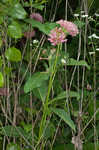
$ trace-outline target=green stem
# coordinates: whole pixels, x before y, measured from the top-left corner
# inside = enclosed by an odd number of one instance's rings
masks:
[[[57,52],[56,51],[56,56],[52,71],[49,82],[48,91],[44,106],[43,114],[40,126],[39,135],[39,140],[40,140],[43,133],[44,128],[46,123],[46,121],[48,110],[48,106],[49,98],[52,86],[56,72],[57,61],[58,59],[59,51],[61,47],[61,45],[58,45]]]

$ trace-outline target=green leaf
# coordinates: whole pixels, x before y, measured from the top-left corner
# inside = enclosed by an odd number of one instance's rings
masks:
[[[10,67],[5,66],[4,71],[4,72],[6,75],[10,75],[10,74],[12,70],[12,68]]]
[[[39,29],[39,30],[47,35],[49,34],[51,30],[57,26],[57,24],[55,23],[47,23],[43,24],[35,20],[31,19],[25,19],[24,21],[27,23],[31,24],[33,28],[34,27],[35,27]]]
[[[67,97],[67,96],[71,98],[75,97],[75,98],[77,98],[78,101],[80,97],[80,94],[78,92],[75,92],[75,91],[69,91],[67,94],[66,91],[61,92],[58,96],[50,101],[49,104],[52,104],[53,102],[57,102],[58,100],[61,100]],[[68,94],[68,95],[67,95]]]
[[[29,78],[25,84],[24,88],[24,92],[27,93],[33,90],[33,89],[41,87],[42,84],[43,86],[43,82],[46,80],[48,80],[49,76],[49,74],[45,72],[38,72],[33,75],[34,76],[29,77]],[[43,87],[42,86],[42,88],[43,88]]]
[[[44,136],[43,134],[44,138],[45,140],[46,138],[46,140],[51,137],[53,137],[54,133],[56,129],[54,125],[55,124],[53,124],[50,122],[49,122],[47,127],[46,128],[44,132]]]
[[[8,12],[9,8],[4,4],[0,3],[0,24],[3,23],[3,17],[8,14]]]
[[[61,119],[65,121],[66,125],[67,123],[75,132],[75,126],[74,122],[73,122],[68,114],[64,109],[55,108],[51,108],[49,109],[61,118]]]
[[[25,131],[23,131],[25,130],[20,127],[16,127],[16,128],[12,126],[8,125],[10,126],[5,126],[0,128],[0,134],[11,137],[20,137],[22,135],[26,137],[27,135]]]
[[[44,5],[40,4],[32,4],[32,7],[36,9],[43,10],[44,9]]]
[[[43,103],[45,100],[48,88],[48,82],[44,81],[43,82],[43,83],[39,88],[33,89],[33,93],[38,99],[42,100]],[[43,88],[42,89],[42,87],[43,87]]]
[[[9,143],[11,144],[8,144],[6,150],[21,150],[20,146],[16,144],[12,143]]]
[[[8,26],[8,35],[12,38],[13,38],[17,39],[22,37],[22,30],[20,24],[14,21],[13,21],[11,25]]]
[[[3,43],[2,39],[1,38],[0,36],[0,49]]]
[[[5,53],[6,58],[10,61],[15,62],[21,61],[21,54],[20,50],[14,47],[11,47],[7,49]]]
[[[86,66],[90,71],[90,66],[88,65],[86,61],[83,60],[79,61],[76,60],[72,58],[71,58],[67,61],[66,65],[67,63],[67,66]]]
[[[31,7],[31,6],[36,9],[41,10],[45,9],[44,8],[44,5],[38,3],[36,4],[37,3],[33,4],[28,3],[30,2],[26,2],[22,5],[24,5],[24,7]]]
[[[10,16],[16,19],[25,19],[27,14],[26,12],[20,3],[16,3],[11,9],[9,13]]]
[[[2,73],[0,71],[0,87],[3,87],[4,83],[4,79]]]

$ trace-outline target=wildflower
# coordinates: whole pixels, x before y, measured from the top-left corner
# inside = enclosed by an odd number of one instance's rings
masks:
[[[53,45],[58,45],[59,44],[67,41],[67,39],[65,39],[66,36],[62,29],[63,28],[56,28],[58,27],[54,28],[55,29],[51,30],[51,34],[50,32],[49,37],[48,39],[52,44]]]
[[[74,14],[75,17],[78,17],[80,15],[78,14]]]
[[[35,31],[34,30],[30,31],[24,32],[24,38],[25,36],[28,40],[29,39],[35,36]]]
[[[34,41],[33,39],[33,44],[37,44],[39,41],[35,39]]]
[[[84,18],[88,17],[88,15],[81,15],[82,18]]]
[[[99,17],[99,14],[97,13],[94,14],[96,15],[94,16]]]
[[[87,38],[91,39],[92,38],[99,39],[99,35],[98,37],[95,33],[91,35]]]
[[[94,52],[89,52],[90,55],[94,55],[96,53]]]
[[[90,16],[88,17],[89,21],[93,21],[95,20],[91,17],[93,16]]]
[[[43,21],[43,17],[38,13],[31,13],[30,15],[30,19],[31,18],[42,23]]]
[[[96,51],[99,51],[99,48],[96,48]]]
[[[60,24],[60,26],[64,28],[71,36],[75,36],[79,33],[78,30],[77,26],[73,23],[69,21],[64,20],[60,20],[56,22],[59,24]]]
[[[61,62],[62,64],[66,64],[65,58],[64,60],[62,57]]]

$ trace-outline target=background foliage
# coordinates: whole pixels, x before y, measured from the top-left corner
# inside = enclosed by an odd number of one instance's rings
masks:
[[[23,0],[1,0],[0,3],[0,109],[0,149],[3,150],[69,150],[73,149],[82,150],[99,150],[99,144],[98,138],[99,134],[99,101],[99,50],[99,4],[98,0],[89,0],[85,1],[75,0],[75,4],[73,0],[66,1],[64,0]],[[77,26],[79,30],[79,34],[75,37],[67,36],[68,42],[62,45],[61,49],[57,56],[57,46],[52,46],[48,39],[49,32],[57,26],[56,21],[61,19],[65,19],[74,22]],[[38,13],[43,19],[43,21],[39,21],[30,17],[32,13]]]

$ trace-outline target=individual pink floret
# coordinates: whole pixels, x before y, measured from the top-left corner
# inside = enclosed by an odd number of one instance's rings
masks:
[[[48,40],[53,44],[51,45],[55,45],[54,46],[67,41],[67,39],[65,39],[66,36],[62,29],[63,28],[56,28],[58,27],[54,28],[55,29],[51,30],[51,34],[50,32],[49,37]]]
[[[76,36],[79,32],[77,26],[73,23],[69,21],[64,20],[60,20],[56,22],[59,24],[60,24],[60,26],[64,28],[71,36]]]
[[[43,17],[38,13],[31,13],[30,15],[30,19],[31,18],[42,23],[43,21]]]

